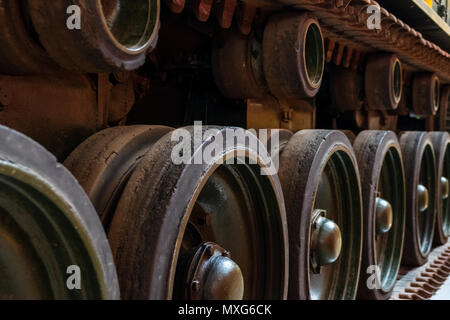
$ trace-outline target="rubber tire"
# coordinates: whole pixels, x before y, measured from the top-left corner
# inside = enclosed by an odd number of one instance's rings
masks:
[[[418,235],[415,231],[417,222],[414,218],[415,214],[418,210],[416,201],[416,193],[419,177],[421,160],[417,161],[417,158],[421,159],[427,144],[432,148],[432,142],[429,136],[426,132],[403,132],[399,139],[404,162],[406,189],[406,222],[404,246],[402,265],[412,266],[416,267],[425,264],[428,258],[429,252],[425,255],[422,255],[418,244]],[[434,201],[430,201],[431,205],[434,206]],[[430,191],[430,200],[433,196]],[[432,207],[433,214],[435,215],[435,211]],[[433,241],[433,234],[430,240]]]
[[[97,211],[105,229],[108,230],[116,207],[122,192],[130,176],[137,165],[154,143],[173,129],[168,127],[158,126],[135,125],[135,126],[114,127],[99,132],[89,138],[73,151],[65,161],[64,164],[72,173],[77,179],[88,195]]]
[[[440,105],[439,114],[436,118],[435,125],[435,130],[442,131],[450,131],[450,125],[446,124],[450,121],[449,112],[450,88],[450,85],[446,85],[442,90],[441,92]]]
[[[330,94],[333,106],[335,108],[341,112],[359,110],[363,107],[364,101],[364,74],[358,72],[353,70],[344,68],[340,66],[331,65],[330,76]]]
[[[108,299],[120,299],[118,280],[109,244],[104,231],[93,206],[79,184],[66,168],[57,162],[56,158],[41,146],[29,138],[15,131],[0,125],[0,159],[17,164],[36,174],[43,179],[58,193],[59,198],[72,207],[74,216],[70,217],[71,220],[76,219],[79,224],[83,228],[82,233],[88,236],[94,251],[92,259],[98,260],[102,267],[98,272],[101,277],[102,285],[107,291],[103,298]]]
[[[269,88],[272,94],[279,98],[294,99],[313,98],[318,92],[322,82],[325,58],[324,53],[324,44],[323,37],[318,20],[312,13],[306,12],[302,13],[284,13],[271,16],[266,25],[263,38],[263,61],[264,71]],[[306,62],[304,51],[307,30],[311,24],[315,24],[318,28],[322,39],[322,73],[320,81],[315,85],[309,80],[309,76],[306,69]]]
[[[289,232],[289,287],[288,300],[310,300],[309,285],[309,267],[307,258],[310,233],[311,215],[316,186],[318,185],[321,175],[316,173],[321,172],[325,165],[321,160],[329,155],[338,147],[344,149],[353,163],[358,182],[359,195],[361,200],[361,189],[357,161],[348,138],[341,131],[315,130],[302,130],[292,137],[282,153],[280,159],[280,168],[279,175],[285,198]],[[360,234],[358,260],[361,261],[362,235],[362,206],[360,202],[360,221],[359,230]],[[359,264],[352,266],[351,278],[359,278],[360,268]],[[353,291],[356,296],[357,281],[355,281]],[[346,298],[354,299],[354,296]]]
[[[140,299],[161,300],[172,299],[171,282],[173,286],[175,268],[173,261],[178,256],[175,250],[180,232],[186,222],[185,212],[198,191],[200,181],[204,181],[207,176],[214,170],[214,164],[222,155],[215,156],[213,163],[193,164],[174,164],[171,157],[172,151],[179,141],[172,141],[172,133],[165,136],[156,143],[137,166],[129,180],[118,205],[117,209],[108,234],[121,283],[121,294],[126,299]],[[285,299],[287,295],[288,259],[287,227],[281,188],[278,178],[275,174],[269,178],[278,199],[278,209],[280,213],[278,224],[281,231],[280,241],[284,243],[283,248],[278,253],[282,259],[282,274],[274,275],[280,278],[279,288],[273,292],[265,292],[267,299]],[[194,127],[187,127],[182,129],[194,135]],[[232,149],[250,149],[237,143]],[[225,135],[224,128],[215,127]],[[191,151],[200,150],[195,148],[191,144]],[[203,127],[204,131],[213,127]],[[200,148],[206,148],[204,143]],[[252,153],[257,154],[254,149]]]
[[[440,185],[440,177],[442,176],[445,154],[450,151],[446,151],[450,149],[450,135],[446,132],[430,132],[429,135],[432,141],[435,152],[436,162],[437,175],[436,184],[437,182],[436,191],[436,220],[434,238],[434,244],[438,245],[442,245],[446,244],[448,239],[444,234],[443,229],[443,216],[442,209],[443,211],[442,203],[440,200],[442,197],[441,193],[442,191]]]
[[[434,82],[436,78],[438,87],[439,85],[439,80],[436,74],[430,73],[418,73],[414,74],[412,84],[412,103],[413,111],[416,115],[423,116],[434,116],[438,111],[434,105],[435,94],[434,87]],[[436,107],[439,108],[439,105]]]
[[[160,0],[157,0],[157,12],[156,22],[148,43],[142,48],[136,51],[127,49],[120,45],[108,29],[100,2],[102,0],[58,0],[49,5],[47,0],[28,0],[29,11],[35,29],[43,46],[52,59],[65,69],[79,73],[106,73],[121,70],[135,70],[144,64],[148,51],[155,47],[158,37],[159,28]],[[75,4],[81,9],[82,25],[80,30],[69,30],[66,25],[66,20],[69,16],[66,9]]]
[[[392,294],[393,287],[389,292],[385,292],[381,289],[370,289],[366,286],[368,275],[366,272],[369,266],[376,265],[374,248],[375,228],[376,219],[375,214],[375,201],[377,196],[378,184],[385,158],[389,149],[394,147],[397,151],[402,165],[402,184],[405,185],[405,179],[403,167],[402,155],[399,142],[395,134],[390,131],[364,131],[359,134],[354,143],[354,149],[358,161],[361,179],[363,202],[364,223],[363,234],[363,248],[362,271],[360,275],[357,299],[370,300],[387,300]],[[403,207],[402,236],[398,258],[399,262],[398,267],[400,267],[402,255],[405,229],[405,190],[403,190]]]
[[[368,107],[371,110],[382,110],[393,111],[397,109],[402,95],[403,83],[402,70],[400,61],[395,54],[378,53],[373,55],[372,55],[367,59],[365,71],[365,90]],[[394,76],[395,68],[397,61],[400,66],[401,81],[399,98],[395,99],[394,84]]]

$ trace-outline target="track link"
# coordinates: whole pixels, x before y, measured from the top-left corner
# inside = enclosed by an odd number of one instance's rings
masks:
[[[436,248],[431,252],[427,263],[419,268],[409,269],[402,267],[400,270],[397,282],[394,288],[392,297],[389,300],[419,300],[448,299],[448,295],[450,294],[450,278],[448,277],[450,274],[450,239],[446,244]]]

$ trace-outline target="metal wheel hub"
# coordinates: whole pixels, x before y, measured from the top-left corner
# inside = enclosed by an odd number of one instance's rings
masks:
[[[201,299],[214,300],[242,300],[244,292],[244,282],[242,272],[240,268],[231,258],[230,253],[218,245],[212,242],[207,242],[185,254],[185,258],[189,261],[186,265],[188,269],[184,280],[185,286],[185,298],[195,300]]]
[[[319,210],[314,213],[311,240],[311,251],[312,255],[311,260],[314,268],[317,273],[320,273],[320,267],[334,263],[339,257],[342,245],[342,238],[340,230],[337,224],[333,221],[326,218],[326,211]]]
[[[377,234],[381,234],[386,233],[391,229],[393,222],[393,210],[391,204],[387,201],[381,198],[377,197],[376,200],[376,228]]]
[[[429,206],[429,194],[428,190],[424,185],[420,184],[417,187],[417,195],[418,207],[420,212],[423,212],[427,210]]]
[[[441,182],[441,191],[442,199],[447,199],[449,196],[449,188],[450,188],[448,179],[445,177],[441,177],[440,184]]]

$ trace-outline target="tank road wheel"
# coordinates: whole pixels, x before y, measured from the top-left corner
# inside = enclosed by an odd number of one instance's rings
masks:
[[[147,52],[155,47],[159,30],[160,0],[68,0],[54,1],[50,7],[47,0],[29,0],[30,15],[35,29],[43,46],[54,61],[66,69],[82,73],[92,73],[111,72],[119,69],[132,70],[144,64]],[[75,5],[80,9],[81,24],[78,28],[67,11]],[[70,14],[78,14],[75,9]]]
[[[362,271],[360,277],[358,292],[358,299],[369,299],[384,300],[389,298],[396,281],[402,257],[405,226],[405,180],[400,146],[394,133],[389,131],[362,131],[354,142],[354,148],[358,161],[361,178],[364,219]],[[379,279],[371,279],[374,275],[378,275]],[[372,270],[374,265],[378,269]]]
[[[440,104],[440,84],[438,76],[434,74],[430,73],[419,73],[414,75],[413,79],[412,96],[413,106],[413,110],[416,115],[423,116],[434,116],[438,111]]]
[[[110,248],[104,231],[95,211],[88,198],[74,178],[62,165],[58,164],[53,156],[35,142],[19,133],[0,125],[0,299],[119,299],[119,291],[117,277]],[[77,283],[76,277],[69,279],[70,275],[79,274],[81,283]],[[81,290],[69,290],[76,288],[80,284]]]
[[[343,133],[338,131],[312,130],[304,130],[295,134],[281,153],[279,175],[285,197],[289,231],[290,261],[289,299],[355,299],[360,268],[362,240],[362,214],[361,191],[356,159],[349,141]]]
[[[271,93],[279,98],[294,99],[310,98],[316,95],[321,85],[324,71],[324,42],[322,33],[317,18],[309,12],[299,13],[278,14],[270,17],[264,30],[263,43],[263,65],[267,83]]]
[[[162,126],[153,126],[137,125],[133,126],[115,127],[104,130],[92,136],[79,146],[66,160],[64,164],[72,173],[84,189],[96,209],[105,229],[108,230],[117,205],[130,175],[138,163],[154,143],[173,129]]]
[[[207,132],[188,127],[166,135],[154,145],[137,166],[130,178],[120,200],[109,230],[109,238],[116,261],[123,297],[127,299],[241,299],[284,299],[287,294],[287,271],[288,263],[287,230],[282,192],[276,175],[262,175],[260,171],[270,173],[264,164],[270,162],[267,155],[259,156],[253,146],[247,147],[236,141],[228,129],[208,128]],[[220,136],[226,145],[220,153],[213,141],[220,145]],[[208,132],[209,139],[191,141]],[[256,164],[244,164],[243,157],[251,160]],[[225,158],[234,159],[234,164],[224,163]],[[259,150],[265,149],[259,141]],[[235,150],[242,156],[237,157]]]
[[[439,112],[435,122],[435,130],[444,131],[450,131],[450,111],[449,107],[450,95],[450,85],[446,85],[448,86],[444,86],[441,93],[440,104]]]
[[[429,134],[432,141],[435,152],[437,174],[436,179],[437,184],[436,191],[436,215],[435,235],[434,239],[436,244],[441,245],[445,244],[450,234],[450,208],[449,191],[450,169],[450,135],[446,132],[431,132]]]
[[[403,259],[402,263],[411,266],[418,266],[422,265],[426,262],[432,246],[435,217],[435,195],[436,181],[435,158],[434,151],[431,140],[428,134],[424,132],[404,132],[400,138],[400,142],[404,163],[406,182],[406,224]]]
[[[369,109],[374,110],[384,110],[389,111],[396,110],[401,99],[402,95],[403,81],[402,68],[400,60],[395,55],[383,53],[384,54],[375,54],[368,57],[365,72],[365,90]]]
[[[267,86],[263,71],[262,56],[262,46],[261,41],[255,33],[245,36],[238,33],[233,30],[225,30],[214,37],[212,55],[212,65],[214,77],[217,85],[223,95],[227,97],[235,99],[258,98],[262,98],[267,92]]]
[[[50,58],[43,48],[39,46],[38,41],[32,37],[33,31],[30,23],[25,15],[25,1],[9,0],[0,0],[0,71],[7,74],[20,75],[34,73],[47,73],[56,71],[58,67]]]
[[[359,73],[356,71],[338,66],[332,65],[330,73],[330,92],[333,105],[336,109],[342,112],[347,111],[354,111],[359,110],[363,107],[364,101],[364,75]]]

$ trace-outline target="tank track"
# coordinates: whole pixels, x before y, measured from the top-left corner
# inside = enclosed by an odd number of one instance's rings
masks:
[[[438,247],[431,252],[427,263],[421,267],[410,269],[403,267],[400,269],[398,279],[393,291],[393,293],[390,300],[420,300],[447,299],[450,291],[450,239],[446,244]]]
[[[436,72],[443,81],[450,82],[450,54],[435,44],[425,39],[421,33],[415,30],[380,6],[376,1],[368,0],[321,0],[317,1],[299,0],[284,0],[268,1],[244,0],[239,6],[237,0],[196,0],[193,5],[193,9],[199,21],[207,21],[214,7],[220,25],[224,28],[230,28],[234,14],[240,31],[244,34],[249,34],[256,11],[256,7],[274,10],[288,6],[295,9],[312,11],[319,18],[327,43],[326,53],[327,61],[340,65],[357,67],[365,54],[376,51],[389,51],[397,54],[404,64],[410,67],[412,71],[421,70]],[[381,29],[368,30],[367,21],[370,15],[367,10],[371,5],[379,8],[381,15]],[[181,12],[186,4],[184,0],[166,0],[173,12],[177,13]]]

